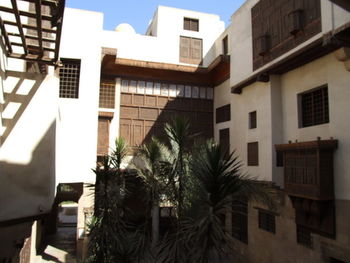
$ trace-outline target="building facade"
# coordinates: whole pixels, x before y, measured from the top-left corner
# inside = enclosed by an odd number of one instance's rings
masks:
[[[0,161],[0,239],[3,246],[0,250],[0,259],[34,263],[42,232],[50,233],[55,231],[59,204],[64,201],[78,202],[77,235],[78,260],[86,255],[86,218],[90,216],[93,200],[87,186],[95,180],[92,170],[100,157],[107,154],[113,149],[115,139],[121,135],[131,147],[139,146],[153,136],[163,136],[163,125],[174,115],[185,115],[191,120],[192,132],[199,132],[206,138],[212,137],[238,154],[244,163],[243,170],[260,180],[271,182],[278,190],[277,208],[273,210],[256,203],[249,203],[226,217],[226,228],[236,240],[237,252],[248,262],[350,262],[350,231],[346,223],[350,218],[350,181],[347,170],[350,153],[349,125],[346,116],[350,94],[346,87],[350,81],[350,10],[346,1],[334,0],[290,1],[248,0],[231,16],[231,23],[227,28],[217,15],[161,6],[157,8],[145,35],[137,34],[129,24],[121,24],[113,31],[103,30],[103,13],[67,8],[59,7],[61,16],[57,18],[47,10],[38,8],[40,1],[10,1],[0,5],[1,46],[0,69],[1,134]],[[35,25],[41,25],[39,17],[43,20],[42,33],[33,33],[32,19],[36,19]],[[19,10],[28,15],[28,22],[18,22],[16,14]],[[50,6],[52,1],[42,1],[43,6]],[[14,25],[22,29],[17,32],[10,29]],[[13,3],[20,2],[24,5],[17,7]]]

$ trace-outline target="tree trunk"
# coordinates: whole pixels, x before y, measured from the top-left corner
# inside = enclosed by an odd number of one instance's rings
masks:
[[[160,210],[158,202],[156,202],[153,204],[152,211],[152,247],[155,247],[158,242],[159,238],[159,210]]]

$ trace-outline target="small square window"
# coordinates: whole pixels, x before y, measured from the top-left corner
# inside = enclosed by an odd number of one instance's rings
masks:
[[[299,117],[301,118],[299,127],[307,127],[327,123],[329,123],[329,117],[328,94],[328,90],[327,86],[322,86],[324,87],[319,88],[300,94],[299,93],[300,112]]]
[[[312,248],[313,246],[312,238],[311,233],[309,230],[301,226],[297,225],[297,243],[307,247]]]
[[[199,21],[198,19],[188,18],[185,17],[184,20],[184,24],[183,26],[184,30],[197,31],[198,33],[199,29]]]
[[[231,111],[230,104],[226,104],[228,105],[225,105],[216,109],[216,123],[219,123],[229,121],[231,120]]]
[[[262,229],[263,229],[269,232],[274,233],[276,232],[275,225],[275,215],[272,214],[264,211],[259,210],[258,214],[259,228]]]
[[[251,112],[249,114],[249,129],[253,129],[257,128],[257,112],[255,111]]]
[[[258,142],[252,142],[247,144],[247,160],[248,166],[258,166],[259,164],[259,157]]]

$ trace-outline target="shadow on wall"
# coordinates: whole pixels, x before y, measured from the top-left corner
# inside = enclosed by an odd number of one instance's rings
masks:
[[[0,140],[1,145],[4,143],[11,132],[31,101],[38,89],[41,85],[45,79],[45,75],[37,73],[33,73],[12,71],[6,71],[6,76],[4,94],[4,98],[5,102],[3,106],[2,117],[3,126],[0,135],[2,132],[1,141]]]
[[[150,140],[153,135],[165,141],[164,125],[168,122],[175,116],[182,116],[187,117],[190,123],[190,134],[198,134],[200,138],[207,139],[213,137],[213,101],[209,99],[159,96],[127,93],[121,93],[121,100],[120,129],[120,136],[125,138],[129,145],[133,147],[140,145]]]
[[[53,121],[32,153],[31,161],[27,164],[23,165],[1,161],[0,164],[0,208],[0,245],[0,258],[7,258],[18,252],[19,247],[15,244],[23,244],[24,239],[30,235],[33,221],[45,217],[50,210],[54,199],[55,191],[55,142],[56,122]],[[18,145],[18,151],[21,151],[21,145]],[[23,136],[27,136],[24,132]],[[26,229],[23,230],[24,225]]]

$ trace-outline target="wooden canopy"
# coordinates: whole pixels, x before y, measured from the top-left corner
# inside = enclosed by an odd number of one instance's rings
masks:
[[[65,1],[66,0],[11,0],[7,1],[1,1],[0,6],[0,27],[2,40],[5,46],[5,52],[8,57],[22,59],[35,62],[43,63],[47,65],[55,65],[58,59]],[[21,6],[25,6],[26,10],[22,10]],[[29,8],[24,2],[29,2]]]

